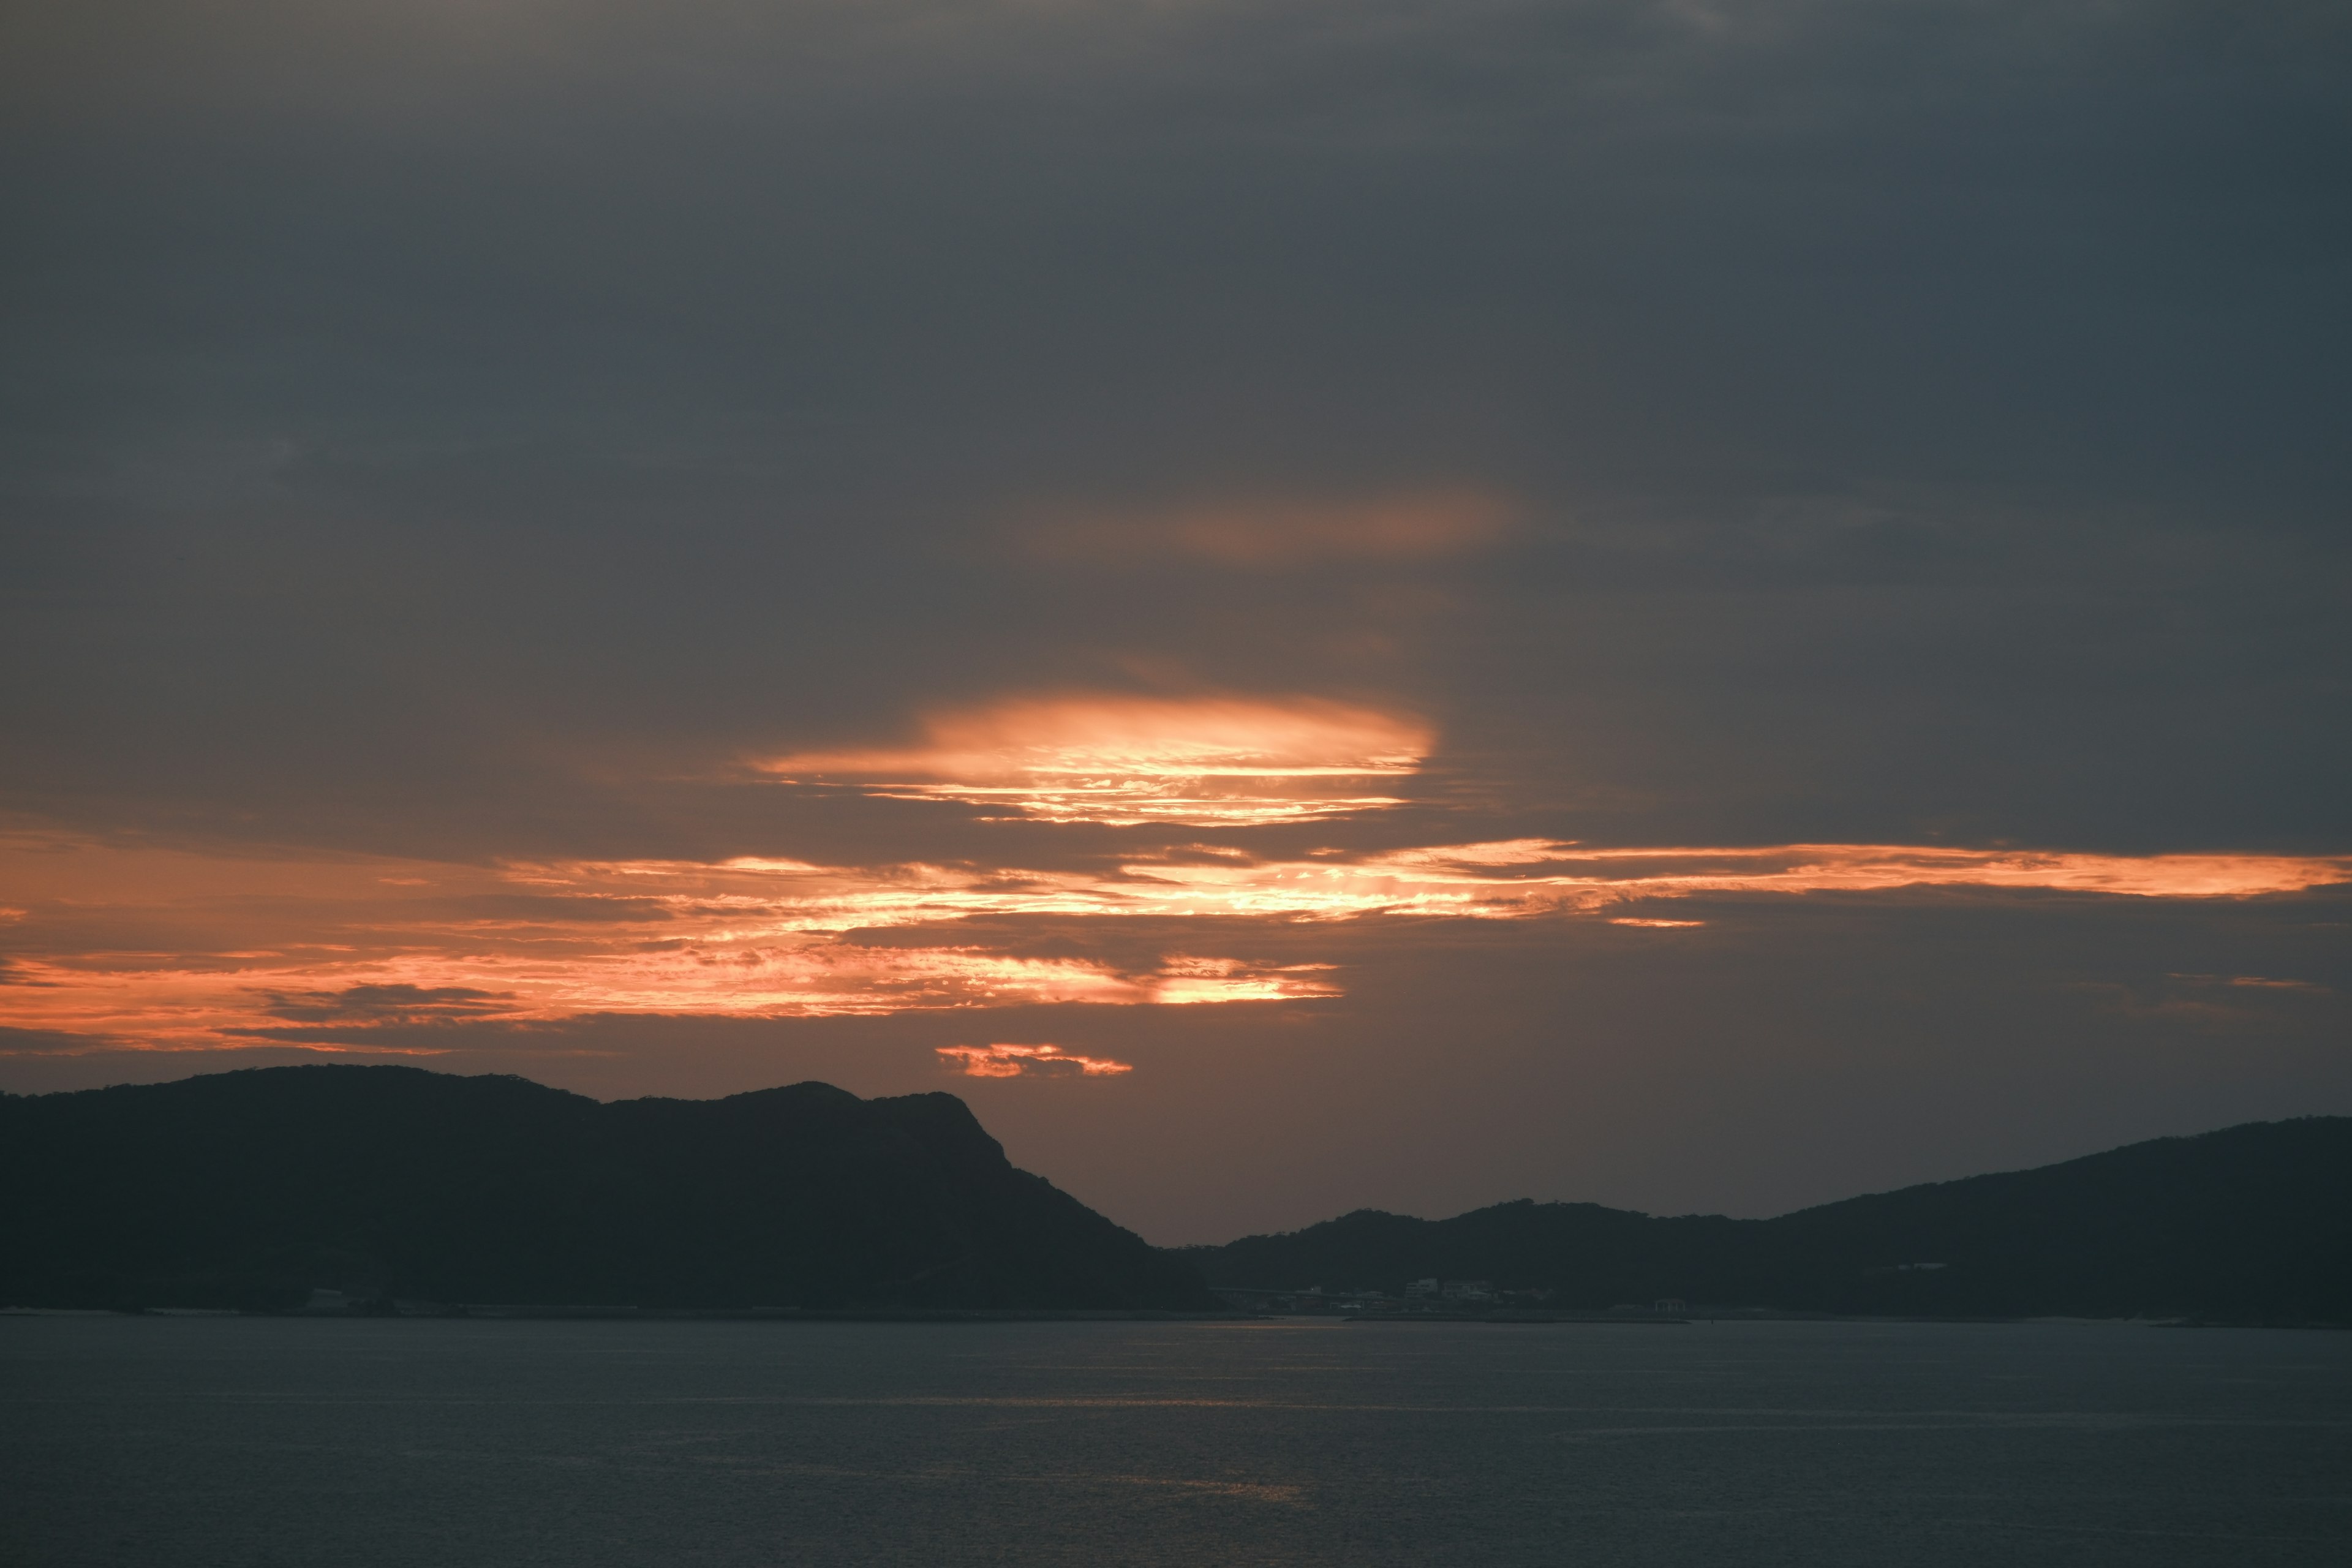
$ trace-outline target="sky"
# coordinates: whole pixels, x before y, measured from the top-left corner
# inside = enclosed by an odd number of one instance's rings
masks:
[[[39,1092],[308,1060],[516,1073],[601,1097],[721,1094],[818,1078],[860,1093],[961,1093],[1012,1155],[1157,1243],[1218,1241],[1370,1206],[1433,1216],[1519,1196],[1748,1215],[2252,1120],[2352,1110],[2352,10],[2294,0],[89,0],[0,15],[0,1089]]]

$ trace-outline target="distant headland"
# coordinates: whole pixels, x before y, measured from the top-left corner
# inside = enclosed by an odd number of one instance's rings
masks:
[[[509,1076],[461,1077],[399,1067],[324,1065],[244,1070],[155,1084],[0,1100],[0,1307],[589,1316],[1007,1316],[1317,1310],[1381,1316],[1663,1316],[1776,1312],[1958,1318],[2056,1316],[2352,1327],[2352,1118],[2309,1118],[2144,1142],[2052,1166],[1866,1195],[1766,1220],[1651,1215],[1585,1204],[1515,1202],[1436,1221],[1362,1210],[1297,1232],[1160,1250],[1009,1161],[961,1100],[942,1092],[868,1100],[816,1082],[698,1102],[655,1099],[604,1103]]]
[[[1292,1233],[1181,1249],[1231,1300],[1293,1310],[1635,1313],[1762,1311],[1945,1318],[2073,1317],[2352,1327],[2352,1117],[2246,1124],[2195,1137],[2153,1140],[2054,1165],[1857,1197],[1762,1221],[1705,1215],[1657,1217],[1587,1204],[1509,1202],[1436,1222],[1365,1209]]]
[[[704,1101],[650,1099],[604,1103],[509,1076],[460,1077],[401,1067],[324,1065],[243,1070],[158,1084],[0,1100],[0,1305],[294,1310],[318,1300],[345,1310],[417,1311],[560,1307],[585,1314],[687,1309],[796,1311],[1216,1310],[1197,1271],[1011,1163],[959,1099],[942,1092],[870,1100],[814,1082]]]

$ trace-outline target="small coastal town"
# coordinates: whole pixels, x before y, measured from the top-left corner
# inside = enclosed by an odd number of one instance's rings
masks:
[[[1409,1281],[1397,1295],[1375,1289],[1328,1289],[1320,1285],[1300,1289],[1215,1286],[1213,1292],[1237,1310],[1270,1314],[1447,1318],[1472,1317],[1503,1320],[1552,1315],[1555,1292],[1545,1289],[1498,1289],[1490,1279],[1448,1280],[1428,1278]],[[1678,1318],[1690,1309],[1682,1298],[1662,1298],[1650,1302],[1616,1304],[1606,1315],[1641,1320]]]

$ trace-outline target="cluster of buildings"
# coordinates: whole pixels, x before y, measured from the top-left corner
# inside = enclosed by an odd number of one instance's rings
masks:
[[[1405,1287],[1403,1294],[1408,1302],[1436,1300],[1461,1304],[1498,1305],[1507,1298],[1533,1302],[1545,1299],[1549,1293],[1537,1291],[1497,1292],[1490,1280],[1481,1279],[1444,1281],[1434,1277],[1409,1282]]]
[[[1407,1282],[1398,1296],[1374,1289],[1327,1289],[1319,1285],[1303,1289],[1215,1287],[1214,1293],[1237,1309],[1247,1311],[1299,1314],[1408,1314],[1421,1312],[1520,1312],[1549,1307],[1554,1292],[1542,1289],[1499,1289],[1486,1279],[1448,1280],[1432,1277]],[[1609,1313],[1679,1317],[1690,1310],[1683,1298],[1663,1298],[1652,1302],[1626,1302],[1609,1308]]]
[[[1491,1280],[1446,1280],[1432,1278],[1407,1282],[1399,1297],[1376,1289],[1327,1289],[1320,1285],[1303,1289],[1279,1289],[1219,1286],[1214,1292],[1232,1305],[1245,1310],[1297,1313],[1411,1312],[1446,1310],[1484,1310],[1540,1306],[1550,1293],[1538,1290],[1497,1290]]]

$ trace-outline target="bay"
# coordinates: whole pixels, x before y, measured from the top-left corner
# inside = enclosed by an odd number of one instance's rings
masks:
[[[37,1568],[139,1565],[1087,1563],[1477,1564],[2336,1564],[2352,1560],[2352,1334],[2068,1323],[1375,1324],[1317,1321],[907,1324],[18,1317],[0,1318],[0,1561]]]

